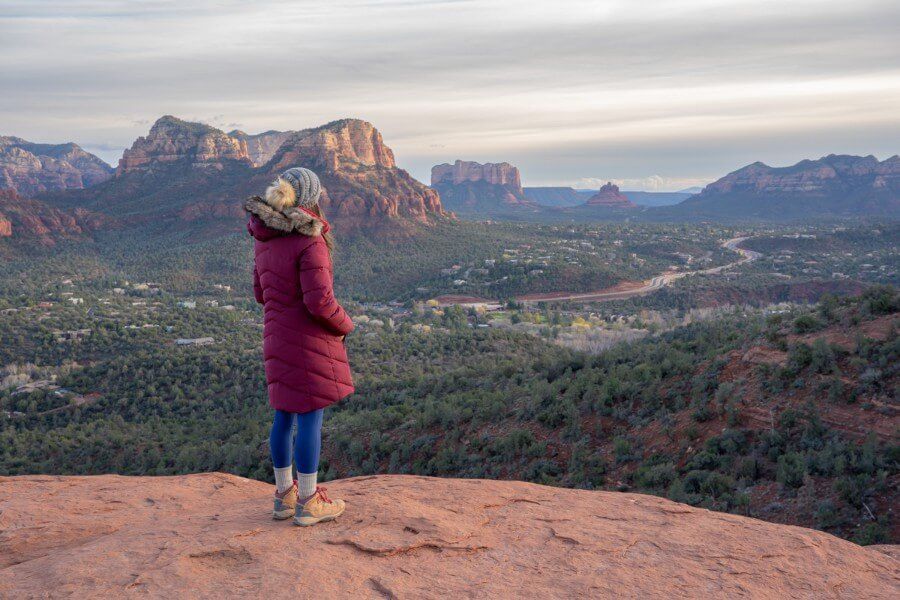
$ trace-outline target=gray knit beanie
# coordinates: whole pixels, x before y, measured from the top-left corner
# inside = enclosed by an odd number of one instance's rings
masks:
[[[301,167],[295,167],[287,170],[280,175],[280,178],[285,180],[291,184],[295,191],[296,195],[296,205],[305,208],[311,208],[318,204],[321,193],[321,185],[318,176],[311,170]]]

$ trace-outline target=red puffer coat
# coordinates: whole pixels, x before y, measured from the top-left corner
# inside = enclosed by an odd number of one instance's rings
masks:
[[[304,413],[328,406],[346,397],[354,391],[348,359],[342,337],[353,330],[353,323],[333,295],[333,274],[330,254],[321,234],[326,223],[298,207],[277,211],[256,196],[246,201],[244,207],[250,214],[248,230],[255,239],[254,289],[256,300],[264,306],[263,350],[270,405],[276,409],[297,413]]]

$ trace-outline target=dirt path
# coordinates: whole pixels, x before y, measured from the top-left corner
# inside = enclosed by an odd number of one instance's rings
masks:
[[[643,282],[625,282],[611,288],[590,292],[572,293],[562,292],[526,295],[517,297],[516,301],[526,304],[549,302],[578,300],[585,301],[600,301],[625,299],[652,293],[673,282],[686,276],[702,274],[718,274],[742,264],[756,260],[763,255],[758,252],[741,248],[740,244],[750,238],[744,237],[740,237],[727,240],[721,244],[722,247],[737,253],[741,256],[740,260],[728,264],[701,270],[685,272],[665,272]]]

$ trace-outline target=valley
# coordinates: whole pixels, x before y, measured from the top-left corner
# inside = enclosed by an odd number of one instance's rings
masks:
[[[372,124],[349,118],[309,129],[249,134],[163,117],[127,151],[117,170],[93,185],[41,191],[29,199],[9,188],[0,197],[0,473],[166,475],[218,470],[266,481],[272,476],[267,441],[269,418],[260,353],[262,312],[250,293],[251,243],[243,229],[242,198],[261,191],[283,167],[300,162],[316,166],[327,191],[322,203],[337,233],[335,291],[358,325],[347,341],[358,392],[328,412],[322,479],[386,473],[522,480],[557,486],[652,493],[695,506],[817,528],[865,544],[900,540],[894,509],[898,491],[897,332],[900,228],[895,221],[858,218],[785,222],[693,219],[659,222],[610,182],[585,198],[585,207],[562,207],[552,214],[526,195],[518,169],[507,163],[456,162],[434,168],[435,190],[403,172]]]
[[[373,253],[367,241],[350,238],[338,248],[338,290],[359,327],[347,340],[359,391],[326,419],[326,479],[381,472],[527,480],[561,486],[643,491],[705,507],[820,528],[865,543],[898,539],[891,508],[897,485],[896,292],[877,284],[896,284],[897,228],[707,229],[608,224],[583,227],[448,223],[391,250]],[[214,244],[191,242],[154,249],[67,241],[0,268],[0,472],[167,474],[220,470],[261,479],[269,478],[266,401],[259,350],[262,314],[249,292],[249,240],[226,236]],[[610,283],[629,279],[627,273],[668,273],[648,278],[655,292],[596,298],[588,291],[547,302],[528,302],[511,295],[490,305],[439,303],[440,292],[480,288],[453,285],[461,273],[487,260],[528,274],[535,261],[586,261],[593,251],[603,255]],[[864,297],[842,299],[827,293],[847,281],[803,272],[810,259],[856,277]],[[740,289],[763,289],[766,281],[811,290],[810,295],[755,300]],[[614,270],[607,248],[627,259]],[[733,301],[711,300],[710,290],[719,296],[736,293]],[[395,272],[402,254],[410,271]]]
[[[696,600],[900,597],[900,63],[897,2],[610,1],[152,2],[6,2],[0,105],[0,598],[549,598]]]

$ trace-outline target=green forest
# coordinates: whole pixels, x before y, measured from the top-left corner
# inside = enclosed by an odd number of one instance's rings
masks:
[[[641,491],[704,507],[821,528],[866,544],[892,540],[891,507],[896,491],[900,453],[895,437],[845,430],[836,416],[852,409],[862,423],[894,408],[899,346],[895,318],[900,300],[895,289],[874,287],[857,299],[826,298],[818,307],[774,314],[736,310],[723,318],[671,330],[594,355],[575,352],[514,331],[476,328],[477,316],[458,308],[445,310],[424,330],[411,319],[363,327],[347,339],[358,391],[326,414],[322,475],[329,478],[384,472],[466,477],[513,478],[560,486]],[[61,473],[170,474],[220,470],[268,481],[271,475],[267,444],[270,411],[266,403],[258,308],[247,300],[226,308],[209,302],[187,309],[166,295],[131,295],[106,300],[86,298],[91,307],[69,302],[5,312],[0,327],[5,382],[51,377],[58,388],[27,391],[8,385],[0,396],[0,474]],[[818,332],[857,330],[868,322],[878,326],[878,336],[857,335],[849,346],[814,338]],[[756,346],[783,355],[783,361],[744,364],[737,358]],[[175,338],[213,337],[210,345],[178,346]]]

